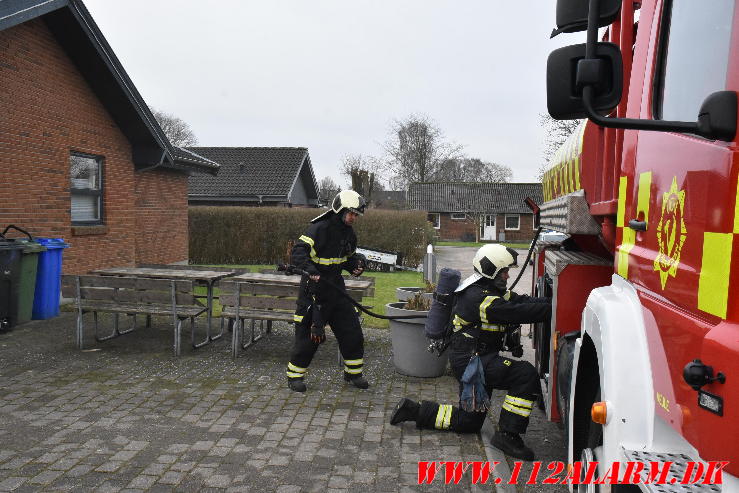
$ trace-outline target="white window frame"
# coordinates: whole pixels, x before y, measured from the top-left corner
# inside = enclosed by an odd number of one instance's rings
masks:
[[[455,212],[454,213],[450,213],[450,219],[454,221],[466,220],[467,218],[466,213]]]
[[[440,229],[440,213],[436,213],[431,212],[427,213],[427,220],[433,224],[434,229]],[[431,215],[432,216],[436,216],[436,220],[434,221],[430,220]]]
[[[97,225],[104,224],[103,181],[103,172],[104,160],[103,156],[95,155],[73,151],[70,154],[70,173],[71,171],[73,157],[78,157],[88,159],[94,161],[97,165],[96,188],[88,187],[75,187],[70,177],[70,204],[74,196],[81,197],[97,197],[96,211],[98,217],[95,219],[80,219],[73,216],[72,208],[70,206],[71,223],[76,226]]]
[[[521,222],[520,214],[506,214],[504,220],[504,224],[505,230],[511,230],[515,231],[520,230]],[[513,217],[517,218],[518,222],[518,223],[517,227],[513,228],[512,227],[508,227],[508,219],[509,217]]]

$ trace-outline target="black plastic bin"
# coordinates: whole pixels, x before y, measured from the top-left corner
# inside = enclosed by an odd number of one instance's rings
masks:
[[[21,261],[24,248],[24,245],[14,241],[5,239],[5,237],[0,236],[0,331],[10,329],[16,325],[18,318],[18,304],[20,287],[21,271]]]

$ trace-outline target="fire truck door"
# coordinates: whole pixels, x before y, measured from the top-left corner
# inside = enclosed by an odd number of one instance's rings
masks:
[[[735,239],[739,230],[738,184],[739,162],[736,142],[715,141],[688,134],[640,131],[632,149],[624,149],[634,155],[634,173],[620,177],[619,225],[623,225],[622,241],[617,253],[617,273],[636,285],[645,311],[650,311],[671,368],[661,383],[655,374],[656,410],[668,417],[683,405],[698,414],[696,392],[688,388],[682,378],[683,366],[698,357],[708,364],[717,358],[704,349],[704,339],[712,325],[731,317],[730,271],[737,268],[739,243]],[[739,90],[739,37],[731,32],[738,23],[734,0],[701,2],[675,0],[665,3],[660,22],[655,22],[651,43],[656,48],[645,72],[654,75],[654,80],[645,79],[639,117],[643,118],[685,121],[695,121],[703,100],[711,93],[722,90]],[[695,430],[685,435],[700,440]],[[672,391],[674,387],[674,403],[667,397]]]

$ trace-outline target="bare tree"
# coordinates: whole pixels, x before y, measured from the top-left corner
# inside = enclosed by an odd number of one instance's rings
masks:
[[[152,109],[152,113],[172,145],[180,147],[194,146],[198,144],[198,140],[191,128],[185,121],[175,116],[162,111]]]
[[[343,157],[340,167],[341,173],[349,179],[351,189],[355,191],[370,201],[373,192],[383,189],[380,180],[380,173],[382,164],[379,160],[372,156],[364,156],[361,154],[351,154]]]
[[[490,162],[483,161],[477,158],[455,158],[442,161],[439,165],[434,176],[434,181],[447,182],[485,182],[502,183],[507,182],[513,178],[512,170],[508,166]]]
[[[571,135],[584,120],[558,120],[553,118],[547,114],[539,114],[540,125],[544,128],[546,132],[542,154],[543,161],[538,170],[538,178],[541,180],[550,163],[556,152],[570,135]]]
[[[322,204],[330,204],[336,194],[340,191],[340,187],[335,183],[331,177],[325,176],[319,183],[319,199]]]
[[[462,147],[444,140],[444,136],[437,124],[425,115],[411,115],[402,120],[395,120],[391,127],[390,137],[384,146],[387,156],[387,167],[392,176],[391,182],[395,187],[406,188],[408,183],[415,182],[425,182],[433,179],[439,166],[443,161],[461,156]]]

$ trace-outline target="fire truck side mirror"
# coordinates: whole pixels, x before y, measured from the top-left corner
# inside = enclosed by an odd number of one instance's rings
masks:
[[[588,26],[588,22],[589,2],[581,0],[558,0],[556,11],[556,23],[557,27],[552,33],[552,37],[560,33],[567,33],[578,32],[586,30]],[[598,23],[599,27],[610,25],[617,17],[620,11],[622,0],[600,0],[599,5],[599,16]]]
[[[699,111],[698,120],[698,126],[700,135],[719,140],[729,142],[733,141],[737,128],[737,93],[733,91],[719,91],[711,94],[704,100]]]
[[[596,59],[585,60],[585,44],[570,45],[553,51],[548,58],[547,67],[547,104],[550,115],[556,119],[577,119],[587,117],[582,98],[582,88],[584,84],[592,85],[595,89],[593,107],[599,113],[605,115],[618,105],[621,99],[623,86],[623,64],[620,50],[615,44],[601,42],[596,45]]]

